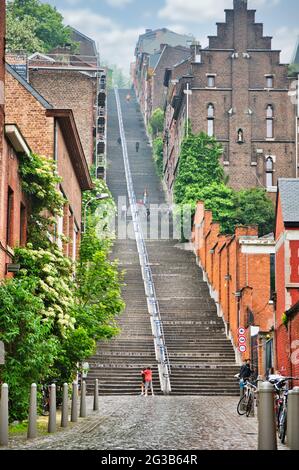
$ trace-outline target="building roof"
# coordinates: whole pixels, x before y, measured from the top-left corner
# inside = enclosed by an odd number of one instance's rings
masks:
[[[161,44],[166,44],[172,46],[183,46],[188,47],[189,42],[195,38],[190,35],[182,35],[174,32],[166,28],[154,30],[149,30],[144,34],[140,35],[139,38],[136,49],[136,53],[144,53],[153,54],[159,50],[160,52]]]
[[[278,179],[278,194],[280,198],[281,203],[283,220],[285,225],[299,224],[299,179]]]
[[[24,79],[8,64],[6,62],[6,70],[24,87],[31,95],[35,97],[40,104],[46,109],[53,109],[53,106],[47,101],[46,101],[44,97]]]
[[[71,36],[73,41],[79,43],[79,54],[83,56],[92,56],[97,57],[98,54],[96,44],[94,40],[85,35],[81,32],[72,27],[68,27],[71,31]]]

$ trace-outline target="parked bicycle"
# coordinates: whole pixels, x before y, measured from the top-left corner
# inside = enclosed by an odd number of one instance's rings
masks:
[[[253,384],[253,380],[251,378],[243,382],[244,392],[244,394],[240,400],[237,406],[237,411],[240,416],[245,415],[248,417],[251,415],[255,405],[255,403],[257,392],[257,384],[256,386],[257,381],[256,380]]]
[[[282,444],[284,444],[286,439],[287,429],[287,412],[288,400],[289,386],[289,382],[293,380],[299,380],[295,377],[288,377],[276,376],[278,377],[269,378],[269,382],[273,384],[275,389],[275,407],[278,436]]]

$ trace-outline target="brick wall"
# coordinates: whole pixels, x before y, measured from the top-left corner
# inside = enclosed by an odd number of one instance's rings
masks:
[[[6,263],[11,263],[13,258],[13,248],[21,245],[21,228],[23,238],[22,242],[26,243],[26,235],[27,213],[28,202],[22,190],[21,183],[19,176],[19,161],[16,154],[8,142],[4,138],[4,143],[1,164],[2,172],[0,191],[0,213],[1,217],[0,232],[0,280],[6,275]],[[11,209],[10,225],[7,228],[8,198],[9,189],[12,193],[11,200],[12,204]],[[21,205],[23,205],[25,211],[23,214],[23,224],[21,227]]]
[[[54,118],[46,118],[46,111],[42,104],[20,83],[8,72],[6,74],[6,100],[5,104],[6,118],[7,123],[17,124],[32,151],[50,158],[54,157]]]
[[[73,111],[80,137],[89,166],[93,163],[93,154],[94,150],[93,135],[93,127],[95,124],[95,112],[94,108],[96,95],[96,80],[78,72],[50,70],[30,70],[30,82],[35,89],[56,108],[67,109],[72,109]]]
[[[57,164],[58,172],[62,179],[61,188],[67,199],[71,204],[71,213],[73,214],[75,222],[79,229],[81,225],[81,213],[82,193],[77,179],[73,169],[68,150],[67,150],[63,136],[60,129],[59,124],[58,127],[57,152]],[[69,235],[69,228],[63,232]],[[69,204],[68,207],[69,210]]]
[[[5,229],[3,221],[4,213],[4,177],[5,169],[3,168],[4,158],[4,90],[5,71],[4,62],[4,52],[5,46],[4,42],[5,34],[5,0],[0,0],[0,240],[2,244],[5,238]],[[4,251],[0,247],[0,278],[3,277],[4,266],[6,259]]]
[[[199,201],[194,221],[193,238],[194,247],[199,263],[204,271],[204,277],[210,287],[210,291],[217,304],[218,313],[223,317],[227,331],[236,350],[238,349],[238,328],[242,326],[246,329],[247,343],[247,352],[239,356],[243,358],[250,357],[251,326],[257,326],[263,333],[271,331],[274,325],[274,310],[273,305],[269,303],[271,295],[270,252],[274,252],[274,241],[267,242],[258,239],[258,230],[256,226],[236,227],[234,236],[220,234],[220,224],[213,223],[212,212],[204,210],[204,204]],[[253,315],[253,321],[249,321],[249,310]],[[260,365],[265,364],[262,356],[259,361]],[[260,370],[261,374],[265,374],[265,370]]]
[[[6,77],[7,90],[5,107],[6,111],[6,121],[9,123],[17,124],[28,144],[33,152],[44,155],[50,159],[54,159],[55,149],[54,139],[55,129],[55,118],[46,116],[46,110],[40,102],[21,84],[11,75],[7,72]],[[70,213],[65,220],[64,230],[64,234],[67,238],[73,235],[69,228],[69,217],[73,215],[79,231],[81,226],[81,214],[82,192],[70,158],[69,152],[66,146],[63,134],[57,120],[57,168],[59,176],[62,178],[61,188],[67,200]],[[65,253],[69,254],[69,243],[65,248]]]

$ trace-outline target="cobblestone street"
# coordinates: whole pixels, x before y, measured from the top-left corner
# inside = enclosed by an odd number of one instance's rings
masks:
[[[93,414],[68,431],[35,440],[29,443],[12,441],[9,447],[14,449],[55,450],[191,450],[257,450],[257,418],[238,417],[236,410],[237,399],[228,397],[151,397],[147,398],[139,397],[101,397],[100,405],[102,411]],[[93,406],[89,397],[88,402],[89,410]]]

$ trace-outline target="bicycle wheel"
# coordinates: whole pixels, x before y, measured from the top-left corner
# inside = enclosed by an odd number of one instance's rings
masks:
[[[246,406],[246,416],[249,417],[251,415],[254,404],[254,400],[252,396],[252,395],[251,393],[248,397],[248,400]]]
[[[244,395],[240,400],[237,406],[237,413],[241,416],[245,415],[246,414],[247,406],[247,402],[248,398],[247,395]]]
[[[284,409],[281,414],[280,418],[279,427],[279,433],[278,431],[279,438],[282,444],[284,444],[285,443],[287,427],[287,413],[285,409]]]

